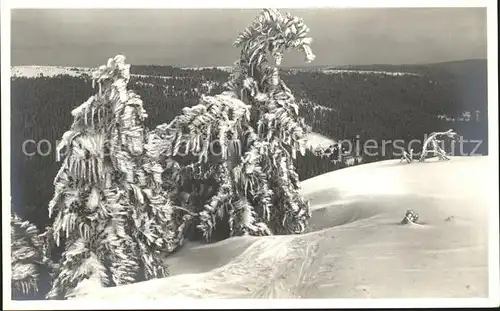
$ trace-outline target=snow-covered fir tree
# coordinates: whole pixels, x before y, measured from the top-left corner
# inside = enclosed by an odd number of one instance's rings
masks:
[[[172,167],[177,167],[174,171],[180,183],[191,195],[194,214],[199,215],[197,226],[208,240],[216,227],[228,227],[228,235],[263,235],[300,233],[304,231],[310,214],[308,204],[299,194],[299,178],[293,163],[297,152],[305,152],[305,123],[299,116],[299,105],[290,90],[280,78],[278,69],[285,51],[295,49],[303,51],[308,62],[314,59],[310,46],[312,39],[307,36],[309,30],[300,18],[266,8],[236,40],[235,46],[241,48],[241,56],[226,86],[228,90],[217,96],[202,96],[199,105],[183,109],[182,114],[168,124],[158,126],[150,135],[148,145],[158,147],[148,155],[154,159],[162,159]]]
[[[169,271],[160,258],[160,250],[172,251],[181,243],[184,233],[176,230],[182,226],[170,201],[171,194],[164,189],[162,177],[163,169],[159,163],[146,156],[144,145],[148,132],[142,123],[147,116],[140,97],[127,89],[130,73],[130,65],[126,64],[124,56],[115,56],[93,73],[93,83],[97,83],[98,92],[71,112],[74,119],[71,129],[64,134],[57,153],[64,153],[65,157],[54,182],[55,194],[49,205],[49,214],[53,222],[50,232],[56,245],[63,243],[65,249],[48,298],[65,298],[81,280],[97,274],[103,286],[113,286],[167,276]]]
[[[432,154],[438,157],[439,160],[450,160],[444,149],[439,145],[443,143],[443,141],[437,138],[443,137],[447,137],[452,139],[456,139],[459,135],[451,129],[444,132],[434,132],[430,134],[423,144],[422,150],[419,161],[424,162],[428,155]],[[428,148],[431,147],[431,149]]]

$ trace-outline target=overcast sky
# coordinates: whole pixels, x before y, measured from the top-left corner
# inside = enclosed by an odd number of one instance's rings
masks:
[[[105,63],[108,58],[123,53],[131,64],[155,64],[189,66],[231,65],[238,56],[238,50],[231,46],[239,31],[249,25],[260,10],[175,10],[171,9],[141,10],[12,10],[12,65],[60,65],[93,67]],[[317,57],[312,65],[381,64],[397,64],[426,63],[475,58],[486,58],[486,8],[437,8],[429,9],[419,8],[397,9],[303,9],[283,10],[302,17],[311,30],[310,34],[314,40],[312,47]],[[296,53],[285,56],[284,65],[291,66],[303,65],[303,55]]]

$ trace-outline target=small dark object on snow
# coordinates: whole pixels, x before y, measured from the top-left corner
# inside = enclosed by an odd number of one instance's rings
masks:
[[[407,210],[407,211],[404,218],[401,222],[401,224],[417,223],[419,216],[419,215],[411,210]]]

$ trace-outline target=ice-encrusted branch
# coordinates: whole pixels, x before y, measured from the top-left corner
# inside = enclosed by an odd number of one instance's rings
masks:
[[[444,136],[455,139],[458,134],[451,129],[448,130],[443,132],[435,132],[431,133],[424,143],[422,149],[421,155],[419,161],[421,162],[425,161],[426,157],[428,153],[432,153],[436,154],[440,160],[447,160],[451,159],[447,156],[445,151],[439,146],[440,140],[437,138]],[[428,149],[429,145],[432,149],[430,150]]]

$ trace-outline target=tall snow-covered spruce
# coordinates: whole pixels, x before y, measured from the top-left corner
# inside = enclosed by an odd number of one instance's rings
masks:
[[[157,147],[149,156],[154,159],[159,159],[179,168],[176,172],[183,190],[191,194],[191,205],[198,216],[197,225],[206,239],[210,239],[214,229],[227,227],[227,236],[251,234],[249,235],[291,234],[303,232],[310,216],[309,205],[299,194],[299,178],[293,163],[296,153],[305,151],[305,123],[299,116],[299,105],[290,90],[280,78],[278,69],[284,52],[291,49],[304,51],[308,63],[314,59],[310,46],[312,39],[307,36],[309,30],[300,18],[266,8],[236,40],[235,46],[241,48],[241,56],[226,86],[227,91],[215,96],[202,96],[199,104],[193,107],[184,108],[181,114],[168,124],[158,126],[150,135],[148,145]],[[270,55],[274,62],[269,62]]]
[[[130,65],[125,64],[125,56],[115,56],[93,73],[93,83],[97,83],[98,92],[71,112],[74,120],[70,130],[65,133],[58,147],[58,154],[65,154],[61,167],[54,181],[55,193],[49,205],[49,214],[53,222],[50,231],[56,245],[63,243],[65,250],[59,263],[59,269],[47,298],[65,298],[80,281],[93,275],[98,276],[103,286],[113,286],[167,276],[169,271],[160,258],[160,250],[172,250],[179,245],[184,233],[176,231],[181,225],[175,221],[174,207],[170,204],[170,194],[163,187],[161,165],[147,157],[144,145],[148,132],[142,123],[147,116],[139,96],[126,88],[130,77]]]

